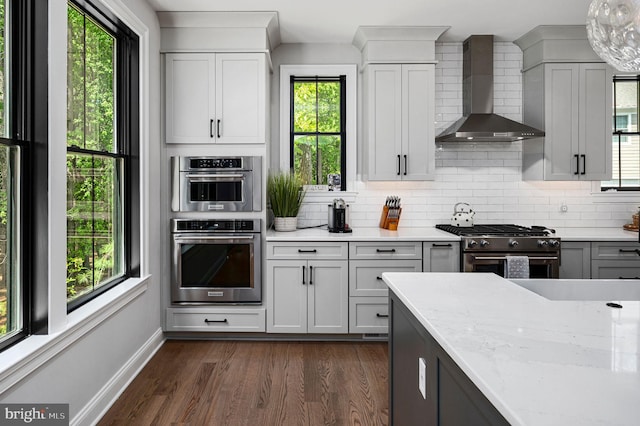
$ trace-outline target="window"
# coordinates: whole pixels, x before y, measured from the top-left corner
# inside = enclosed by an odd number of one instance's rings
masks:
[[[612,180],[601,183],[601,190],[634,191],[640,190],[640,133],[638,127],[638,117],[640,93],[640,76],[615,76],[613,83],[613,113],[614,121],[612,155]]]
[[[137,81],[137,37],[124,25],[90,3],[79,2],[68,5],[67,110],[67,298],[69,310],[76,307],[130,276],[137,270],[135,229],[137,225],[137,196],[131,192],[136,188],[138,134]]]
[[[345,156],[346,136],[346,75],[334,77],[310,77],[290,76],[292,98],[291,102],[290,149],[290,162],[293,172],[307,185],[336,185],[339,180],[339,190],[346,190],[346,160]]]

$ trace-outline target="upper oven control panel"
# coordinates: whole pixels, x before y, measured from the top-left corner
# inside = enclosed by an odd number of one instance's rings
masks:
[[[189,158],[189,167],[191,170],[204,169],[243,169],[243,161],[242,157],[204,157],[202,158]]]
[[[255,232],[260,233],[260,219],[250,220],[218,220],[214,219],[210,220],[204,219],[172,219],[172,232]]]

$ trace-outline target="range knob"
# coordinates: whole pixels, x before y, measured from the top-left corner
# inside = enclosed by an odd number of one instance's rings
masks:
[[[538,247],[547,247],[549,244],[550,243],[546,240],[538,240],[537,243]]]
[[[480,242],[480,246],[483,247],[485,247],[489,245],[490,244],[489,241],[485,240],[481,240]]]
[[[518,246],[519,244],[520,243],[516,240],[510,240],[508,244],[509,244],[509,246],[514,248]]]
[[[468,247],[472,248],[473,247],[477,246],[478,242],[474,240],[470,240],[468,243]]]
[[[553,248],[556,248],[560,246],[560,242],[557,240],[549,240],[549,246]]]

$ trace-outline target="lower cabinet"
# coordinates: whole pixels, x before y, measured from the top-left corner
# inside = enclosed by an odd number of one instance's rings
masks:
[[[349,297],[349,333],[376,334],[388,334],[388,297]]]
[[[509,425],[505,419],[400,301],[391,293],[390,298],[390,315],[391,327],[389,343],[390,369],[390,424],[398,426],[429,425]]]
[[[265,332],[265,308],[241,308],[231,307],[227,308],[209,307],[177,307],[177,308],[166,308],[166,331],[171,332]]]
[[[562,242],[561,247],[561,262],[559,270],[559,279],[591,279],[591,242]]]
[[[268,260],[267,265],[267,332],[274,333],[348,333],[348,260]]]
[[[460,249],[460,242],[437,242],[431,241],[423,243],[423,272],[461,272]]]
[[[593,242],[591,245],[591,277],[594,279],[640,279],[640,243],[634,242]]]

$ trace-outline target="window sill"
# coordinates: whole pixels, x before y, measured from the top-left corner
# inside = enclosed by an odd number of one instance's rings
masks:
[[[327,204],[332,203],[334,199],[338,198],[342,198],[347,204],[355,202],[356,197],[358,193],[354,191],[307,191],[304,199],[304,203],[311,204]]]
[[[613,191],[601,192],[599,182],[595,182],[592,187],[591,194],[594,203],[625,203],[636,202],[640,203],[640,191]]]
[[[67,316],[67,326],[65,330],[57,333],[46,335],[32,335],[11,347],[0,353],[0,394],[6,391],[102,323],[147,290],[150,277],[132,278],[111,289],[95,299],[78,308]]]

